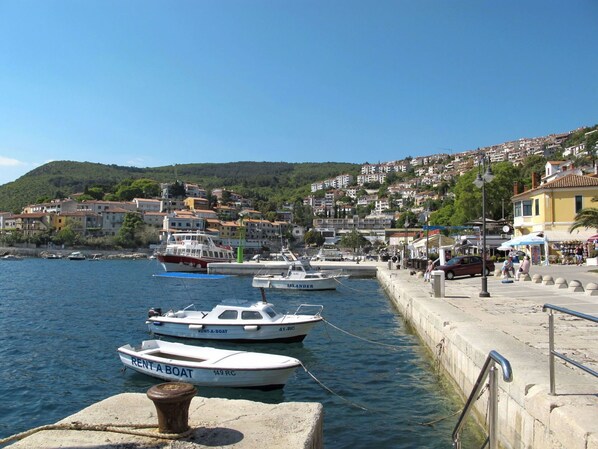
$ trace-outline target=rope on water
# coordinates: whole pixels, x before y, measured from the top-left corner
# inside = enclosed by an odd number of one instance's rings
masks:
[[[310,372],[305,366],[302,362],[300,362],[305,372],[319,385],[324,389],[330,393],[338,397],[345,402],[356,408],[366,411],[370,411],[367,408],[346,398],[339,394],[334,391],[325,385]]]
[[[336,282],[344,288],[360,293],[371,293],[371,291],[367,291],[354,288],[347,285],[341,282],[338,278],[334,278],[335,282]]]
[[[176,434],[157,433],[157,426],[154,424],[85,424],[78,422],[55,424],[41,426],[1,439],[0,440],[0,445],[2,445],[23,439],[41,431],[58,430],[87,431],[99,431],[126,434],[151,438],[173,440],[184,438],[190,435],[195,431],[191,428],[184,432]],[[156,429],[156,432],[132,430],[130,429],[152,429]]]
[[[404,348],[397,345],[388,344],[374,341],[357,335],[347,331],[333,324],[324,318],[322,316],[322,319],[324,322],[337,330],[346,334],[353,337],[369,343],[378,345],[386,347],[397,350],[405,349]]]

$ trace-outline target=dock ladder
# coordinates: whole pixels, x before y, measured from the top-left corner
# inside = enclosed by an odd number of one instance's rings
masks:
[[[497,369],[496,364],[500,364],[504,382],[511,382],[513,377],[510,362],[496,351],[491,350],[488,356],[462,412],[452,434],[453,447],[456,449],[461,449],[461,434],[466,420],[485,385],[486,379],[488,378],[489,395],[488,399],[489,409],[488,436],[482,447],[489,445],[489,449],[498,449],[498,386]]]

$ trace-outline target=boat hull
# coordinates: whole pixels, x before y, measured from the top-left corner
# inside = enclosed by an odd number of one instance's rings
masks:
[[[322,290],[335,290],[338,284],[336,278],[332,278],[308,280],[278,279],[274,277],[265,276],[263,277],[255,276],[252,281],[252,286],[259,288],[284,289],[287,290],[311,290],[315,291]]]
[[[207,264],[217,262],[226,262],[230,259],[221,259],[215,258],[209,259],[179,255],[158,255],[157,258],[166,272],[207,272]]]
[[[307,334],[316,323],[320,322],[322,318],[316,318],[310,321],[297,323],[287,322],[278,324],[240,325],[219,325],[180,323],[167,322],[155,318],[148,320],[148,328],[151,334],[173,337],[202,340],[216,340],[240,342],[302,342]]]
[[[151,354],[146,354],[141,350],[137,351],[128,344],[118,349],[119,357],[124,366],[146,375],[163,380],[185,382],[200,386],[246,388],[275,389],[284,387],[289,378],[301,363],[295,358],[257,353],[247,353],[231,351],[220,351],[224,354],[212,360],[197,361],[192,359],[193,348],[185,345],[170,343],[184,349],[189,355],[179,354],[164,354],[162,358],[158,358]],[[248,366],[247,359],[252,358],[259,359],[263,355],[270,361],[261,366],[258,359],[252,366]],[[235,361],[237,356],[246,359],[236,366]],[[212,348],[196,348],[200,351],[204,349],[211,351],[219,351]],[[270,363],[274,358],[277,363]]]

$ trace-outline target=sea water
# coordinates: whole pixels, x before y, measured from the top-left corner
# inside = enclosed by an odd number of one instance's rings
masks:
[[[198,310],[208,310],[221,301],[230,298],[260,300],[260,291],[251,287],[251,277],[233,276],[218,278],[174,278],[153,276],[162,270],[156,261],[83,261],[27,259],[20,261],[0,261],[0,346],[2,353],[0,368],[0,438],[38,426],[55,422],[109,396],[125,392],[146,392],[149,387],[163,381],[123,369],[115,349],[127,343],[138,345],[142,340],[151,338],[144,323],[149,308],[178,309],[194,304]],[[344,279],[336,291],[310,292],[267,291],[268,300],[281,312],[294,312],[301,303],[324,305],[323,315],[330,324],[318,324],[301,344],[254,344],[194,343],[214,346],[284,354],[300,359],[310,373],[299,368],[282,390],[265,392],[251,389],[199,388],[199,395],[275,403],[293,401],[322,403],[324,407],[324,443],[326,448],[451,448],[451,436],[462,402],[436,371],[434,356],[422,347],[375,280]],[[480,447],[480,439],[475,430],[469,430],[464,438]]]

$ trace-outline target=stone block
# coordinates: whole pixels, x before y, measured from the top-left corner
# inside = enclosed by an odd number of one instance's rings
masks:
[[[519,276],[519,281],[532,281],[532,280],[531,276],[527,273]]]
[[[532,278],[532,282],[535,283],[542,283],[542,275],[538,274],[534,274]]]
[[[568,290],[572,292],[584,292],[584,289],[581,282],[578,280],[572,280],[569,284]]]
[[[591,296],[598,296],[598,284],[591,282],[587,284],[585,294]]]
[[[554,280],[552,276],[548,275],[544,275],[543,277],[542,275],[542,284],[545,285],[554,285]]]
[[[564,289],[568,288],[567,280],[561,277],[558,277],[554,282],[555,287],[558,289]]]

